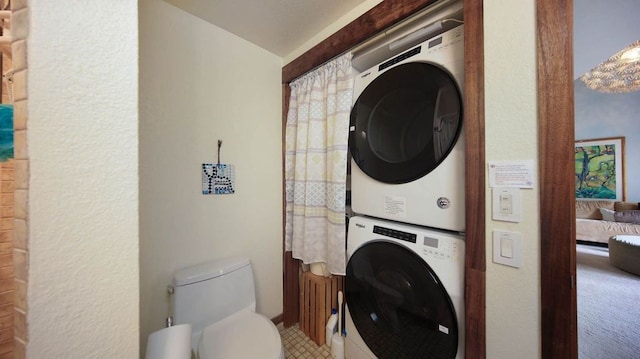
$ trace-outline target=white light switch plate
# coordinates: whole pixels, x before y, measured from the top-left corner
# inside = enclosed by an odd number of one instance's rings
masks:
[[[493,262],[517,268],[522,267],[522,236],[520,233],[495,230],[493,232]]]
[[[516,188],[492,188],[492,220],[514,222],[520,222],[521,218],[521,196],[520,189]]]

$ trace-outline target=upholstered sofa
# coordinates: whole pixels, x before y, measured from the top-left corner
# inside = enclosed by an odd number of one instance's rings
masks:
[[[638,203],[597,200],[582,200],[578,199],[576,202],[576,240],[581,241],[608,244],[609,238],[614,235],[621,234],[640,235],[640,211]]]

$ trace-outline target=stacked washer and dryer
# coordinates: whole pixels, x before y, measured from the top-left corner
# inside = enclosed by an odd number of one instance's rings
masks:
[[[462,1],[441,1],[426,11],[403,35],[381,40],[364,51],[355,51],[352,63],[361,72],[356,78],[349,134],[351,181],[351,208],[355,215],[349,219],[347,242],[347,268],[345,290],[345,351],[346,359],[425,358],[464,359],[464,229],[465,224],[464,191],[464,149],[462,95],[464,72]]]

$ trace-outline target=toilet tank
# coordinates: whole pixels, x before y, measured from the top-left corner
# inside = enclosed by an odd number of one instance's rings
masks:
[[[185,268],[176,272],[173,279],[174,294],[172,299],[173,317],[175,324],[181,324],[188,323],[192,325],[194,335],[198,333],[205,327],[243,309],[255,310],[255,291],[251,263],[247,257],[235,257],[217,260],[190,267]]]

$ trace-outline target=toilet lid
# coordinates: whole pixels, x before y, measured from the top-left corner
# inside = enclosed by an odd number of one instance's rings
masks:
[[[280,358],[282,353],[282,346],[280,336],[276,327],[268,318],[249,310],[243,310],[205,328],[202,333],[198,347],[199,359],[205,359],[226,358],[224,359]]]

